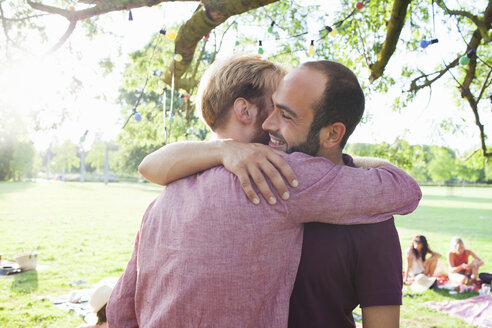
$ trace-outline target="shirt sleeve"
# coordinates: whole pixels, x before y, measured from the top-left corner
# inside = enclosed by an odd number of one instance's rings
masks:
[[[138,324],[135,309],[135,297],[137,274],[137,258],[138,250],[139,234],[137,234],[133,252],[125,270],[112,291],[110,298],[107,304],[106,313],[109,328],[123,328],[138,327]]]
[[[291,218],[295,223],[318,222],[346,225],[376,223],[390,219],[395,214],[407,214],[415,210],[422,196],[418,183],[410,176],[402,170],[392,165],[387,165],[372,169],[362,169],[341,165],[336,165],[324,158],[304,156],[298,156],[287,160],[295,170],[300,186],[291,190],[291,198],[286,203]]]
[[[142,228],[149,213],[155,202],[155,199],[148,207],[144,215],[139,232],[138,232],[135,240],[133,252],[125,270],[115,286],[107,303],[106,314],[109,328],[129,328],[138,327],[137,317],[135,307],[135,298],[138,266],[137,262],[138,256],[140,231]]]

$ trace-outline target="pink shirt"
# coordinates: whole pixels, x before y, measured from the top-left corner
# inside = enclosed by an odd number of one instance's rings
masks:
[[[147,209],[137,236],[133,253],[125,271],[115,287],[107,306],[109,327],[287,327],[289,299],[292,290],[301,253],[304,222],[316,221],[335,224],[355,224],[380,222],[391,218],[393,214],[407,214],[417,207],[421,194],[418,184],[402,170],[392,166],[366,170],[337,165],[323,158],[294,153],[284,157],[296,173],[300,185],[290,190],[291,198],[272,206],[263,201],[258,205],[251,204],[243,192],[236,177],[220,166],[170,184]]]

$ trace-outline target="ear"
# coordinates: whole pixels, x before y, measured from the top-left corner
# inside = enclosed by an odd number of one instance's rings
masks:
[[[327,149],[331,149],[335,147],[339,147],[340,143],[346,132],[346,128],[344,124],[340,122],[337,122],[325,127],[320,130],[320,144],[322,148]]]
[[[234,101],[233,108],[234,114],[237,120],[242,123],[245,124],[249,124],[253,122],[255,122],[255,112],[253,109],[254,106],[247,100],[245,98],[239,97]]]

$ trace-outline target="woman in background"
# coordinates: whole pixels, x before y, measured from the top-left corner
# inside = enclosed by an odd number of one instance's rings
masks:
[[[438,260],[441,256],[440,254],[432,251],[429,247],[425,236],[421,235],[414,236],[414,238],[406,252],[406,262],[404,275],[403,279],[405,283],[410,283],[411,279],[412,281],[416,275],[420,274],[424,274],[429,277],[433,276],[435,270],[437,266]],[[430,257],[426,258],[428,254]]]
[[[465,248],[464,243],[460,237],[452,237],[450,244],[450,250],[448,254],[449,276],[450,280],[459,283],[471,284],[477,282],[479,267],[485,264],[473,251]],[[473,257],[472,263],[468,264],[469,255]]]

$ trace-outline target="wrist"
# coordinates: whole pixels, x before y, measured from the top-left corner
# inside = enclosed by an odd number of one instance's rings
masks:
[[[232,141],[232,139],[218,139],[214,141],[211,141],[212,145],[211,150],[213,152],[215,160],[217,165],[224,165],[225,155],[227,153],[227,149],[230,145]]]

